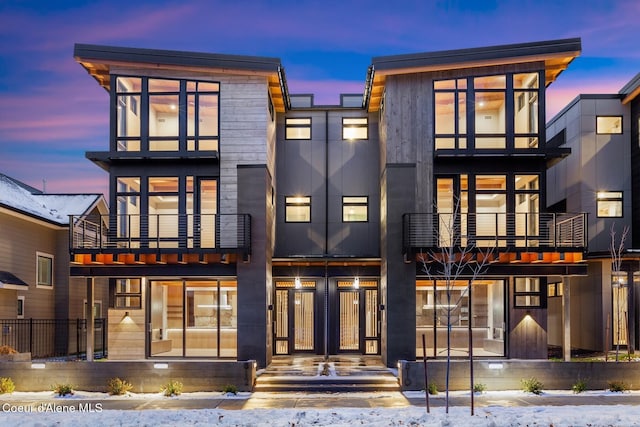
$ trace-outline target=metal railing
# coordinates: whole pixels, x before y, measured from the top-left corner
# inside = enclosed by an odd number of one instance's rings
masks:
[[[51,358],[82,359],[86,358],[86,335],[87,319],[29,319],[0,319],[0,345],[7,345],[21,353],[30,352],[32,359],[47,359]],[[103,318],[95,319],[94,328],[94,358],[103,358],[107,357],[107,321]]]
[[[140,249],[177,249],[181,250],[202,249],[215,251],[238,250],[250,253],[251,241],[251,217],[247,214],[159,214],[139,215],[123,214],[121,215],[71,216],[70,239],[70,247],[72,251],[81,249],[98,251]]]
[[[481,248],[514,249],[521,248],[534,250],[585,250],[587,245],[586,224],[586,213],[408,213],[403,215],[403,252],[407,253],[417,250],[456,246],[465,247],[471,245]]]

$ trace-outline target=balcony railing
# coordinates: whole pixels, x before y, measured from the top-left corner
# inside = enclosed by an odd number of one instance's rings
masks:
[[[460,214],[446,213],[408,213],[403,215],[403,253],[408,253],[454,246],[466,247],[473,246],[480,248],[493,248],[503,250],[521,249],[531,251],[584,251],[587,245],[586,224],[586,213],[464,213]]]
[[[200,250],[213,253],[234,252],[250,253],[251,243],[251,217],[247,214],[166,214],[124,215],[98,215],[86,217],[71,216],[70,241],[70,252],[104,252],[109,253],[128,252],[196,252]]]

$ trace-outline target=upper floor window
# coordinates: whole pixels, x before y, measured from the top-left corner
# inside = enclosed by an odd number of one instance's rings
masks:
[[[292,140],[307,140],[311,139],[311,118],[285,118],[285,138]]]
[[[597,217],[622,217],[622,201],[623,193],[618,191],[599,191],[597,194]]]
[[[596,116],[596,134],[622,134],[622,116]]]
[[[368,139],[368,118],[346,118],[346,117],[342,119],[342,139],[347,140],[364,140]]]
[[[368,222],[368,197],[364,196],[358,197],[347,196],[343,196],[342,200],[343,202],[343,222]]]
[[[219,113],[219,83],[211,82],[179,80],[139,77],[117,76],[115,80],[116,126],[116,151],[212,151],[218,149]]]
[[[37,261],[37,274],[37,279],[36,283],[38,287],[44,287],[53,288],[53,255],[38,252],[36,253]]]
[[[525,149],[537,149],[539,144],[539,99],[544,92],[539,83],[539,72],[513,73],[434,81],[435,141],[436,150],[451,149],[464,150],[468,148],[486,150]]]
[[[310,222],[311,218],[311,197],[305,196],[302,197],[298,196],[285,197],[285,222]]]

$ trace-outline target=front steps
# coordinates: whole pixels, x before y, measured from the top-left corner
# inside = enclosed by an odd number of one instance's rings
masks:
[[[353,392],[400,391],[400,387],[396,376],[386,367],[382,365],[379,357],[363,356],[330,356],[326,362],[322,356],[313,356],[309,357],[276,357],[265,370],[259,373],[254,388],[254,392]]]

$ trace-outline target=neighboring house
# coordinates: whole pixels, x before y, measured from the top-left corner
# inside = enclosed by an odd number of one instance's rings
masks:
[[[104,197],[98,194],[47,194],[8,176],[0,174],[0,319],[44,319],[53,320],[83,319],[86,300],[84,282],[81,278],[72,278],[69,274],[69,215],[83,216],[108,211]],[[107,317],[108,292],[94,296],[96,317]],[[3,333],[3,342],[12,339],[7,328]]]
[[[549,145],[570,148],[571,155],[549,169],[547,177],[547,203],[551,210],[556,210],[588,213],[588,276],[572,278],[570,288],[571,321],[581,327],[572,329],[571,346],[578,350],[601,351],[619,346],[638,350],[640,344],[640,254],[636,248],[640,247],[640,227],[634,226],[633,219],[640,216],[640,169],[638,165],[640,154],[639,122],[640,118],[640,73],[616,94],[581,94],[572,101],[547,124],[547,140]],[[562,300],[557,293],[549,293],[549,315],[550,343],[558,345],[563,322],[560,307]],[[625,241],[619,278],[612,270],[611,245],[619,246],[626,226],[630,229]]]
[[[493,263],[473,285],[472,298],[464,291],[470,280],[464,277],[453,284],[460,302],[452,325],[454,354],[466,355],[469,333],[473,334],[475,355],[494,357],[538,358],[547,356],[546,285],[587,273],[581,258],[585,249],[584,214],[546,213],[546,169],[569,151],[547,147],[545,133],[545,90],[581,51],[579,38],[543,42],[374,58],[368,71],[363,94],[342,95],[339,106],[315,106],[312,95],[289,95],[281,61],[271,58],[87,45],[75,45],[75,58],[109,93],[111,136],[108,151],[87,153],[87,157],[110,173],[110,215],[78,221],[71,247],[71,274],[91,279],[107,278],[112,297],[109,312],[109,359],[182,358],[227,358],[257,361],[259,366],[268,365],[275,354],[378,354],[389,367],[421,355],[420,335],[428,335],[428,355],[440,356],[446,344],[439,312],[442,305],[441,281],[427,279],[418,254],[437,247],[450,236],[431,225],[451,217],[458,200],[463,240],[494,248]]]

